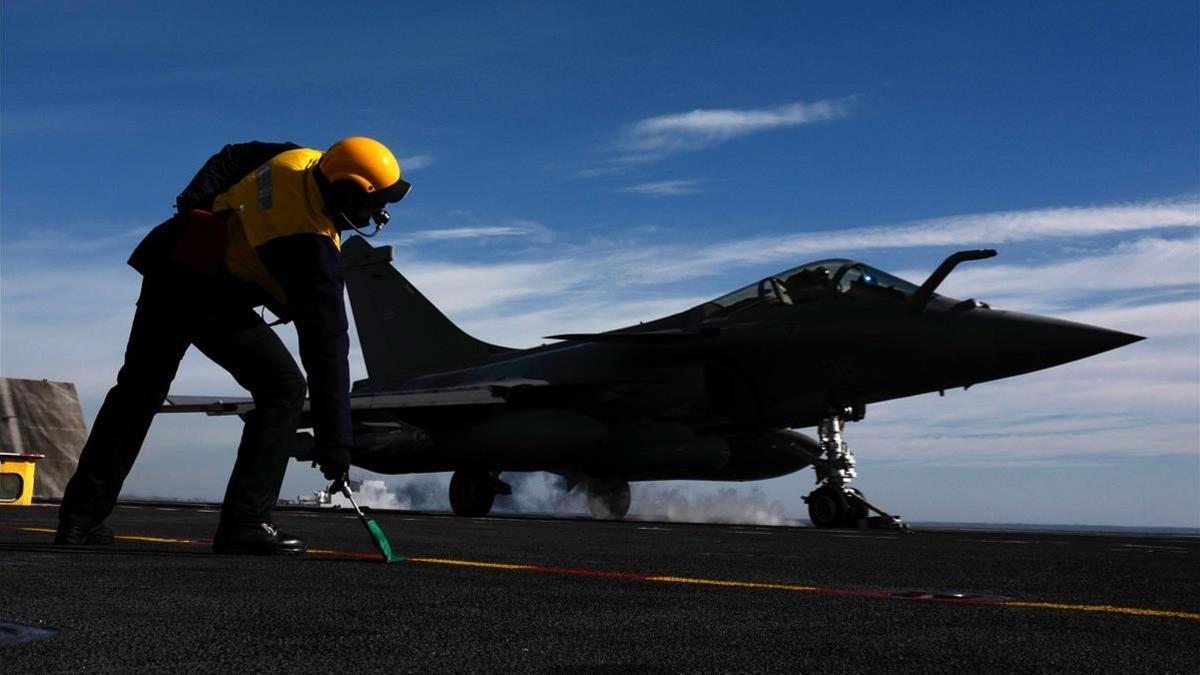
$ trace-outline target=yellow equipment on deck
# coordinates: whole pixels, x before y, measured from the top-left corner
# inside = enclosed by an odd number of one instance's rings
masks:
[[[36,462],[45,456],[38,454],[6,453],[0,453],[0,506],[29,506],[32,502],[36,469]]]

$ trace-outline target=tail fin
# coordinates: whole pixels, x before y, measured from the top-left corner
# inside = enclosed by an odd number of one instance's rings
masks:
[[[484,361],[490,356],[511,350],[475,339],[458,328],[391,265],[393,258],[391,246],[373,247],[361,237],[353,237],[344,242],[341,250],[346,283],[361,346],[370,380],[374,383],[397,381],[420,374],[461,367]]]

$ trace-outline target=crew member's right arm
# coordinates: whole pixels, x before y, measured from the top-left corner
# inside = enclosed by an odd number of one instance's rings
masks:
[[[353,445],[349,395],[350,384],[348,360],[349,343],[347,318],[343,296],[344,283],[339,252],[330,238],[318,234],[304,233],[274,239],[258,247],[257,252],[269,272],[281,285],[298,334],[300,356],[308,377],[312,419],[318,455],[349,448]]]

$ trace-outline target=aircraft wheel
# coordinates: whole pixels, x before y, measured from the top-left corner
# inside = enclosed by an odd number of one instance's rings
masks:
[[[836,489],[826,486],[818,489],[809,494],[805,499],[807,503],[810,520],[815,527],[826,528],[844,526],[849,511],[847,501]]]
[[[594,518],[603,519],[622,520],[628,513],[631,502],[631,493],[629,483],[622,479],[602,480],[595,479],[589,480],[587,488],[588,493],[587,498],[589,508]]]
[[[480,470],[460,470],[454,472],[449,487],[449,497],[452,509],[457,516],[478,517],[486,516],[490,511],[495,497],[494,480],[488,472]]]

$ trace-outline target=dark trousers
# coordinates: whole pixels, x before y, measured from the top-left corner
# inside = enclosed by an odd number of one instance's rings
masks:
[[[179,274],[158,274],[144,278],[124,360],[114,387],[107,394],[80,457],[79,464],[65,491],[59,522],[86,525],[98,524],[111,514],[123,484],[141,448],[153,417],[163,402],[186,349],[192,344],[231,374],[253,397],[256,408],[246,416],[237,458],[225,493],[221,519],[222,526],[269,521],[284,477],[306,389],[302,373],[280,339],[251,308],[208,286],[200,279]]]

